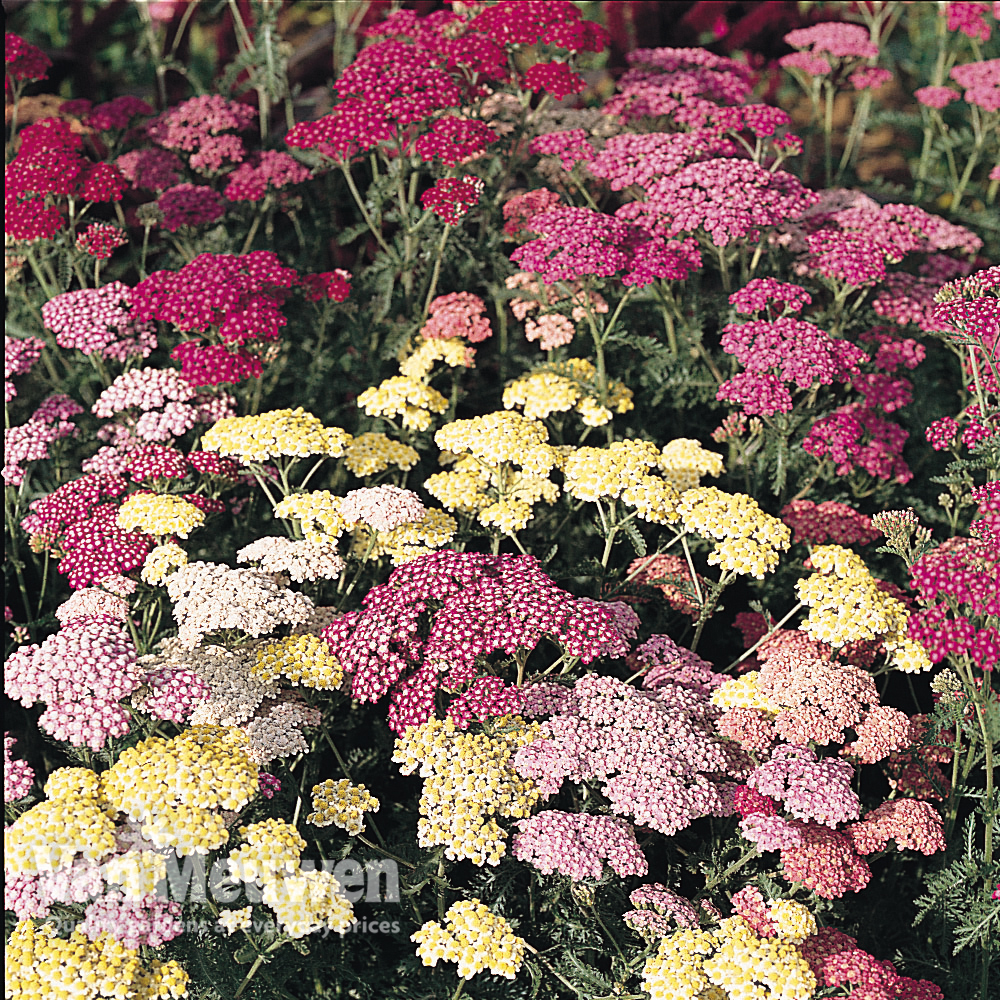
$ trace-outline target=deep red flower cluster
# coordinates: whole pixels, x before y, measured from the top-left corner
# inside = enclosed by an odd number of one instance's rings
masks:
[[[45,79],[48,70],[52,65],[51,61],[42,50],[13,33],[5,32],[5,91],[9,100],[12,92],[11,81],[33,81]]]
[[[421,196],[421,202],[425,210],[432,211],[448,225],[458,225],[471,208],[478,204],[484,185],[482,180],[472,175],[465,175],[460,178],[448,177],[439,180]]]

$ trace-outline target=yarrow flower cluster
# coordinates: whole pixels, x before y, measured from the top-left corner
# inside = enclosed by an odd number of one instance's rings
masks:
[[[510,925],[504,918],[493,913],[476,898],[453,903],[445,915],[444,925],[434,920],[426,923],[410,937],[418,946],[416,953],[427,966],[436,966],[438,961],[456,962],[459,977],[469,980],[477,973],[488,970],[495,975],[514,980],[524,960],[525,942],[514,934]]]
[[[306,817],[308,822],[319,827],[334,825],[343,829],[352,835],[360,834],[364,828],[363,814],[367,812],[379,812],[380,801],[372,795],[363,784],[354,785],[347,779],[336,780],[329,779],[312,787],[312,795],[313,811]]]
[[[481,719],[518,709],[517,699],[495,678],[484,678],[476,659],[501,650],[507,655],[534,648],[545,634],[553,638],[570,653],[589,663],[600,655],[621,655],[628,649],[603,606],[584,602],[557,588],[530,556],[488,555],[447,551],[423,556],[395,570],[384,585],[373,587],[363,600],[363,609],[340,616],[321,632],[351,680],[353,697],[372,702],[390,693],[389,726],[399,733],[430,718],[437,690],[456,695],[448,711],[462,726],[469,717]],[[427,601],[442,602],[432,613]]]
[[[57,343],[62,347],[79,349],[85,353],[95,352],[104,358],[125,362],[129,357],[147,357],[157,347],[157,338],[152,323],[139,320],[132,313],[133,291],[120,282],[114,281],[95,289],[84,289],[57,295],[42,306],[42,317],[46,327],[55,334]]]

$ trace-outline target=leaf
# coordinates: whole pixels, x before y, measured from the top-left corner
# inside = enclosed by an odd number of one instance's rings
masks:
[[[647,555],[647,545],[633,522],[626,522],[622,527],[638,557]]]

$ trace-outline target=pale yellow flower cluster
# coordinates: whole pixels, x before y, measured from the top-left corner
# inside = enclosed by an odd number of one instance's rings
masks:
[[[132,849],[122,855],[116,856],[101,865],[101,872],[106,882],[119,885],[126,898],[137,900],[156,891],[157,884],[167,877],[166,856],[156,851]]]
[[[400,566],[447,544],[452,540],[458,529],[457,521],[443,510],[436,508],[428,508],[422,521],[399,525],[389,531],[379,533],[372,555],[376,558],[387,554],[391,559],[394,566]]]
[[[414,431],[425,431],[431,426],[431,413],[444,413],[448,407],[448,400],[433,388],[423,383],[420,379],[404,375],[389,377],[376,387],[368,388],[358,396],[357,403],[367,415],[387,418],[400,417],[403,428]]]
[[[453,422],[440,429],[434,437],[438,446],[457,458],[453,470],[432,475],[423,485],[449,510],[475,514],[483,526],[495,526],[506,534],[522,529],[533,515],[532,506],[541,500],[551,503],[559,496],[559,487],[547,477],[560,461],[560,453],[548,443],[548,432],[544,425],[514,412],[498,411],[483,416]]]
[[[93,771],[83,768],[62,768],[52,773],[45,787],[48,798],[32,807],[4,830],[4,866],[8,875],[35,875],[54,872],[72,865],[77,857],[90,862],[96,862],[116,850],[115,826],[107,811],[107,801],[103,798],[100,777]]]
[[[418,842],[423,847],[446,846],[445,855],[452,860],[469,859],[476,865],[497,864],[506,852],[505,833],[496,822],[495,816],[517,819],[527,817],[541,797],[532,779],[522,778],[514,769],[513,758],[517,750],[538,738],[540,726],[515,716],[492,736],[463,732],[450,720],[431,719],[419,726],[408,727],[404,735],[397,739],[393,756],[403,774],[418,772],[425,779],[419,803]],[[504,720],[493,720],[498,727]]]
[[[251,664],[251,672],[266,682],[276,682],[282,677],[296,686],[301,685],[315,689],[326,690],[338,688],[343,679],[343,671],[339,662],[332,654],[326,641],[315,635],[303,634],[270,641],[258,648]]]
[[[415,350],[408,357],[400,356],[400,374],[409,378],[422,380],[430,374],[435,364],[439,361],[452,368],[462,367],[469,368],[474,367],[475,349],[469,347],[465,340],[460,337],[445,339],[434,338],[430,339],[421,337]]]
[[[147,555],[140,574],[142,581],[151,585],[161,584],[174,569],[187,564],[188,560],[187,554],[177,543],[169,542],[153,548]]]
[[[724,709],[741,708],[753,708],[775,715],[782,711],[782,706],[772,701],[759,690],[760,670],[752,670],[738,676],[730,678],[713,690],[711,697],[712,704]]]
[[[293,518],[299,520],[304,537],[308,540],[318,544],[334,542],[347,528],[349,523],[340,515],[340,498],[325,490],[291,494],[279,502],[274,508],[274,516],[281,518]]]
[[[666,524],[677,520],[676,509],[679,493],[668,481],[653,473],[661,454],[655,443],[636,439],[625,439],[601,448],[586,446],[574,449],[563,459],[564,490],[578,499],[594,502],[619,499],[636,510],[638,516],[650,522]]]
[[[663,477],[680,491],[684,491],[698,487],[703,476],[708,475],[718,477],[725,471],[722,455],[703,448],[697,440],[685,438],[679,438],[671,441],[663,447],[657,465]]]
[[[780,520],[764,512],[752,498],[743,494],[728,494],[714,487],[699,487],[682,492],[677,508],[681,520],[688,530],[716,541],[707,561],[711,565],[719,565],[723,570],[760,579],[777,567],[780,552],[790,548],[791,530]]]
[[[531,419],[543,419],[553,413],[575,411],[587,426],[602,426],[612,419],[613,413],[623,414],[634,408],[632,391],[616,380],[609,380],[607,406],[600,405],[596,367],[587,359],[570,359],[563,363],[555,364],[534,372],[511,383],[503,392],[503,406],[508,409],[520,407],[525,416]]]
[[[328,779],[312,788],[313,812],[307,816],[307,821],[318,827],[334,825],[345,830],[352,836],[362,833],[364,828],[363,813],[368,812],[379,812],[380,801],[369,793],[364,784],[355,785],[346,778],[338,780]]]
[[[136,493],[129,497],[119,509],[116,518],[118,526],[127,531],[138,530],[153,536],[176,535],[186,539],[192,530],[203,525],[205,521],[205,513],[189,501],[178,496],[147,493]]]
[[[745,1000],[808,1000],[816,991],[817,981],[807,962],[793,942],[804,940],[797,935],[808,928],[808,921],[783,910],[777,938],[760,938],[741,917],[724,918],[716,930],[678,930],[663,939],[654,955],[647,959],[643,971],[643,987],[653,1000],[674,1000],[678,998],[739,997]],[[782,936],[786,929],[793,934],[792,938]]]
[[[338,427],[325,428],[319,418],[298,407],[294,409],[281,409],[250,416],[222,418],[202,436],[202,449],[258,463],[281,457],[303,458],[315,455],[340,457],[351,441],[351,434]]]
[[[129,819],[142,824],[142,834],[158,848],[172,847],[178,855],[205,854],[228,842],[229,833],[223,811],[239,812],[258,790],[258,768],[246,754],[246,736],[239,729],[211,726],[193,726],[171,739],[151,737],[124,751],[115,764],[102,775],[103,795],[113,811],[125,813]]]
[[[153,959],[144,964],[139,950],[127,948],[107,933],[102,933],[92,942],[79,927],[66,939],[58,937],[56,928],[50,924],[35,925],[30,918],[17,922],[5,949],[5,996],[36,1000],[71,998],[75,1000],[95,1000],[102,997],[114,997],[123,1000],[177,1000],[188,997],[189,975],[175,960],[163,962]]]
[[[494,913],[477,899],[455,902],[445,914],[444,925],[436,921],[428,921],[410,937],[418,946],[416,953],[425,966],[435,966],[438,961],[456,962],[459,977],[469,980],[476,974],[487,969],[495,975],[514,980],[524,960],[525,942],[515,934],[506,919]]]
[[[282,819],[270,819],[240,827],[238,832],[247,843],[229,855],[230,880],[255,884],[263,887],[261,901],[273,910],[282,930],[294,939],[325,929],[343,933],[354,921],[353,907],[342,893],[340,884],[331,872],[323,870],[302,870],[301,853],[307,845],[293,825]],[[241,926],[248,918],[235,911],[228,919],[235,926]],[[220,923],[229,928],[220,915]]]
[[[931,669],[932,664],[925,650],[907,636],[909,613],[903,603],[880,589],[862,559],[852,550],[835,545],[824,545],[813,550],[809,559],[815,572],[795,584],[799,599],[811,610],[800,627],[809,634],[837,648],[856,640],[882,640],[895,667],[906,672],[921,672]]]
[[[221,911],[218,915],[218,922],[230,936],[238,930],[250,929],[252,925],[252,905],[237,909]]]
[[[276,878],[280,873],[293,873],[298,869],[301,854],[307,845],[294,826],[282,819],[270,818],[263,821],[239,827],[238,832],[245,844],[228,855],[229,877],[233,882],[260,883]]]
[[[392,439],[380,432],[367,432],[355,437],[347,447],[344,453],[344,466],[356,476],[363,478],[384,472],[390,465],[407,472],[416,465],[419,459],[419,453],[410,446]]]

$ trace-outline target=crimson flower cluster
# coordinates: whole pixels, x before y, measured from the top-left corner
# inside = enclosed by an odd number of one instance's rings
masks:
[[[117,168],[109,163],[94,163],[82,153],[83,141],[66,122],[55,118],[47,118],[34,123],[20,133],[21,144],[17,154],[5,170],[5,234],[16,240],[51,239],[63,226],[64,221],[61,200],[70,197],[85,202],[108,202],[121,200],[126,186],[125,179]]]
[[[506,656],[525,655],[547,637],[560,645],[565,653],[588,663],[602,655],[623,656],[629,647],[614,625],[611,613],[598,603],[580,600],[555,586],[533,557],[443,551],[424,556],[396,569],[385,584],[373,588],[364,598],[363,609],[337,618],[321,632],[351,680],[352,696],[362,701],[375,701],[390,693],[389,726],[398,734],[432,716],[437,692],[467,697],[452,702],[448,713],[460,724],[518,709],[519,692],[482,675],[481,658],[500,651]],[[478,711],[471,715],[470,700]]]
[[[117,512],[128,489],[128,481],[117,476],[89,475],[65,483],[47,496],[34,501],[29,505],[30,513],[22,519],[21,526],[31,537],[32,547],[38,551],[47,550],[58,559],[58,571],[67,576],[70,587],[77,589],[98,583],[113,575],[126,573],[141,566],[153,544],[153,538],[140,532],[123,530],[116,523]]]

